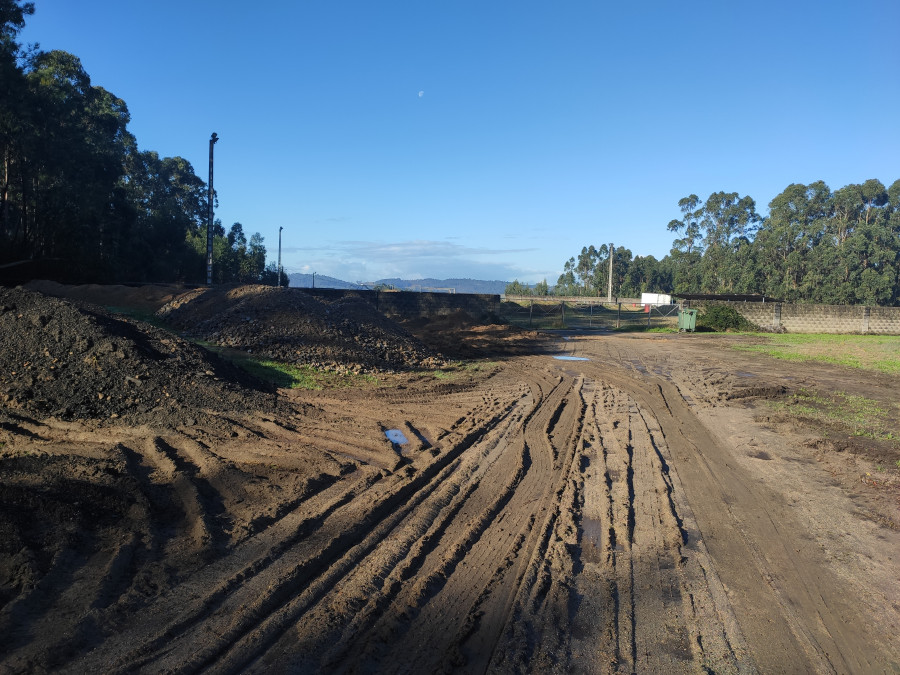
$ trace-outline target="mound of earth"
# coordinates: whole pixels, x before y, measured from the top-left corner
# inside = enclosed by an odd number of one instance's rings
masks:
[[[403,322],[403,326],[429,347],[452,358],[468,359],[487,358],[544,353],[558,348],[557,341],[547,334],[503,324],[485,324],[477,320],[465,311],[461,310],[453,313],[434,317],[423,317]]]
[[[122,418],[126,422],[176,424],[191,421],[204,411],[273,407],[273,397],[267,386],[200,347],[149,324],[112,315],[99,307],[58,299],[21,288],[0,290],[0,402],[6,408],[65,420]]]
[[[185,286],[173,284],[109,285],[91,284],[67,285],[49,280],[33,280],[23,285],[24,288],[47,295],[73,300],[78,300],[107,307],[126,308],[133,311],[152,313],[177,296],[185,292]]]
[[[380,313],[369,303],[361,298],[349,297],[327,304],[301,290],[258,285],[247,285],[231,288],[200,288],[181,295],[161,308],[157,314],[169,324],[191,336],[224,347],[236,348],[276,360],[342,372],[387,372],[420,368],[434,368],[443,365],[443,360],[403,328]]]

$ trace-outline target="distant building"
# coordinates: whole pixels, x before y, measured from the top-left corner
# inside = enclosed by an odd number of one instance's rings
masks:
[[[645,305],[668,305],[672,304],[672,300],[671,295],[667,294],[649,293],[641,293],[641,300],[640,304]]]

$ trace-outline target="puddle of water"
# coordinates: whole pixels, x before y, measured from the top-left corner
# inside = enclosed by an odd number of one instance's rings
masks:
[[[589,361],[590,359],[586,357],[568,356],[558,356],[553,356],[554,359],[567,361]]]
[[[389,441],[395,444],[400,445],[404,445],[408,443],[408,440],[401,430],[397,429],[389,429],[384,432]]]
[[[754,373],[739,371],[738,370],[735,374],[739,377],[745,378],[749,378],[756,377]]]

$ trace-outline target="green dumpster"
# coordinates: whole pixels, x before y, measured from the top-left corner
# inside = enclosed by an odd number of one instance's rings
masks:
[[[678,321],[678,327],[679,331],[689,331],[694,332],[696,327],[696,320],[698,309],[683,309],[679,312]]]

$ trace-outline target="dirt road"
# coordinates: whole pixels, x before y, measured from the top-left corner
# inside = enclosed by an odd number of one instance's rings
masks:
[[[900,672],[900,538],[896,494],[858,483],[859,460],[806,443],[810,433],[767,421],[754,401],[800,386],[854,386],[854,375],[833,367],[785,366],[763,357],[728,352],[724,342],[698,336],[553,338],[556,355],[519,356],[457,372],[449,379],[399,375],[391,387],[284,393],[294,413],[244,411],[166,430],[57,422],[21,415],[3,428],[7,483],[26,481],[59,464],[110,498],[121,497],[120,518],[82,529],[48,563],[46,574],[8,600],[0,612],[4,641],[1,671],[58,670],[69,672],[622,672]],[[895,402],[894,380],[874,377],[867,384]],[[400,429],[409,443],[393,444],[382,432]]]

